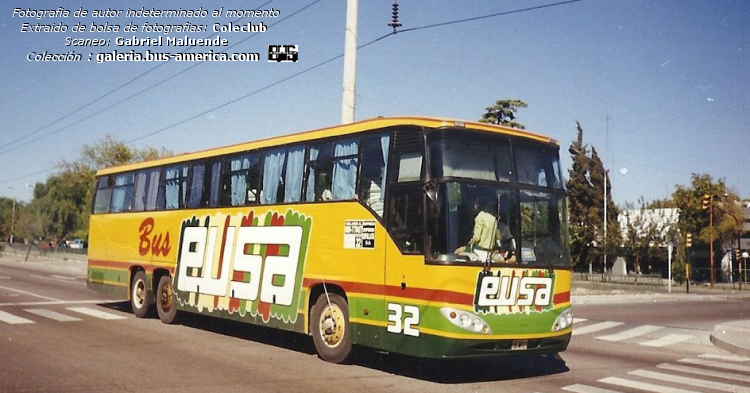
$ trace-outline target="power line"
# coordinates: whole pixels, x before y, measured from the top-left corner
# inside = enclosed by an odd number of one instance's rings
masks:
[[[211,108],[167,126],[136,138],[125,143],[131,143],[142,140],[191,121],[204,115],[231,105],[266,90],[311,71],[336,60],[343,57],[342,53],[320,63],[251,92]],[[583,0],[569,0],[561,2],[550,4],[497,13],[475,17],[429,25],[391,32],[357,47],[358,50],[369,46],[395,34],[420,30],[479,20],[493,17],[502,16],[568,4],[578,2]]]
[[[84,105],[67,114],[52,121],[19,138],[10,141],[0,148],[0,153],[7,152],[19,148],[68,128],[75,124],[82,122],[80,121],[72,124],[21,144],[10,148],[10,146],[40,132],[45,129],[71,116],[96,103],[147,75],[168,63],[168,61],[159,64],[133,78],[96,98]],[[262,8],[274,0],[270,0],[255,8]],[[206,37],[207,40],[219,33],[218,31]],[[180,53],[185,53],[195,48],[189,47]],[[235,23],[244,18],[243,16],[232,23]],[[84,118],[84,120],[90,118],[91,116]],[[101,111],[96,113],[101,113]]]
[[[537,10],[547,8],[579,2],[583,0],[569,0],[560,2],[525,8],[515,10],[496,13],[474,17],[439,23],[406,29],[398,31],[397,33],[401,33],[426,29],[430,28],[441,27],[456,24],[480,20],[494,17],[503,16]]]
[[[337,55],[282,79],[226,102],[154,131],[140,136],[126,142],[128,144],[136,142],[158,134],[191,121],[204,115],[231,105],[297,77],[330,63],[344,56],[344,53]],[[532,7],[497,13],[452,21],[433,24],[403,30],[396,32],[390,32],[357,47],[358,50],[367,47],[395,34],[421,30],[474,21],[494,17],[503,16],[542,9],[557,6],[579,2],[582,0],[571,0],[561,2]],[[125,99],[127,100],[167,81],[182,73],[180,72]],[[307,6],[288,16],[288,18],[306,9],[322,0],[316,0]],[[10,180],[0,181],[1,184],[20,179],[25,177],[20,177]],[[27,176],[37,175],[52,170],[50,169],[39,172]],[[203,63],[198,63],[182,72],[184,72]],[[251,36],[235,44],[236,45],[251,38]],[[105,110],[121,103],[119,102],[105,109]],[[280,20],[277,24],[284,20]]]
[[[185,69],[139,91],[97,111],[70,124],[34,139],[25,142],[8,150],[13,150],[24,146],[74,126],[97,115],[115,107],[140,95],[162,84],[205,63],[203,62],[198,62]],[[274,23],[267,26],[267,28],[273,27],[296,15],[319,2],[323,0],[316,0],[304,7],[290,14]],[[261,33],[255,33],[227,47],[220,53],[224,53],[233,47],[238,45],[256,36]],[[206,113],[202,113],[180,123],[181,124],[198,117]],[[125,143],[130,143],[142,139],[139,138]],[[282,82],[286,80],[285,78]]]
[[[15,99],[15,93],[22,91],[26,91],[28,90],[45,79],[49,76],[57,71],[64,66],[64,63],[60,63],[55,67],[51,70],[36,79],[23,87],[19,89],[16,89],[13,93],[9,95],[10,98],[6,102],[11,99]],[[115,32],[113,31],[103,37],[105,39],[115,34]],[[156,5],[164,0],[159,0],[151,5]],[[7,144],[11,144],[15,142],[10,142]],[[131,22],[136,20],[132,19]]]
[[[72,123],[36,138],[25,142],[14,147],[4,150],[0,150],[1,153],[17,149],[72,127],[99,114],[111,109],[160,85],[205,63],[203,62],[197,62],[189,67],[141,90],[93,113]],[[322,0],[316,0],[290,14],[274,23],[267,26],[267,28],[271,28],[304,11]],[[225,48],[221,53],[227,52],[231,48],[240,44],[256,36],[261,33],[255,33]],[[156,68],[167,63],[166,61],[158,66],[146,72],[152,71]],[[261,8],[269,3],[269,1],[256,8]],[[217,33],[213,33],[209,38]],[[109,94],[116,90],[112,90]]]

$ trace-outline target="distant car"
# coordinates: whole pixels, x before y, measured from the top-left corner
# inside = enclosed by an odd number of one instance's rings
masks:
[[[74,239],[72,240],[67,242],[67,246],[71,248],[72,249],[81,249],[85,248],[84,242],[80,239]]]

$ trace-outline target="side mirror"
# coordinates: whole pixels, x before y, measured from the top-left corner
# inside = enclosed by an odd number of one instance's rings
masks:
[[[426,210],[429,215],[433,216],[437,216],[439,212],[438,197],[437,187],[433,181],[426,181],[423,186],[423,190],[429,202]]]
[[[424,192],[429,200],[433,202],[433,203],[437,202],[437,188],[434,182],[432,181],[426,181],[423,187]]]

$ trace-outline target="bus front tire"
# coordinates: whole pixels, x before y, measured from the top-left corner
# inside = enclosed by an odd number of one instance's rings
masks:
[[[314,343],[319,356],[323,360],[334,363],[341,363],[345,362],[352,352],[352,345],[350,333],[349,314],[347,301],[341,296],[337,294],[330,293],[327,298],[325,294],[319,296],[315,304],[312,309],[311,328]]]
[[[133,314],[138,318],[142,318],[148,313],[149,303],[147,296],[148,292],[147,288],[145,271],[139,270],[134,275],[132,280],[130,297]]]
[[[176,307],[176,302],[171,277],[165,275],[160,278],[157,289],[156,300],[156,306],[158,315],[161,321],[166,324],[172,324],[175,319],[177,310]]]

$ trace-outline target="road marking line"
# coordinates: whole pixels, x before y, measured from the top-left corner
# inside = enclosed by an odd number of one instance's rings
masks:
[[[585,385],[578,384],[574,384],[561,389],[577,393],[619,393],[619,392],[607,389],[601,388]]]
[[[73,277],[58,275],[51,275],[50,277],[54,278],[55,279],[65,280],[69,281],[76,280],[76,279],[77,278]]]
[[[657,365],[658,368],[681,372],[713,377],[744,382],[750,382],[750,376],[744,374],[740,374],[718,371],[695,367],[678,365],[665,363]]]
[[[71,277],[61,276],[56,275],[48,276],[34,275],[30,275],[30,277],[47,280],[52,280],[62,282],[70,283],[78,285],[88,285],[84,282],[78,282],[74,281],[77,279]]]
[[[609,321],[607,322],[603,322],[597,323],[590,325],[585,326],[580,328],[574,329],[572,334],[575,335],[587,334],[603,330],[625,324],[621,322],[613,322]]]
[[[745,362],[750,361],[750,358],[742,356],[736,355],[731,355],[711,354],[703,354],[698,356],[701,358],[712,359],[729,361],[734,362]]]
[[[657,331],[663,329],[662,327],[650,325],[643,325],[638,327],[627,330],[614,334],[603,336],[596,337],[596,339],[607,341],[620,341],[633,338]]]
[[[66,301],[60,300],[58,301],[36,302],[26,302],[4,303],[0,303],[0,307],[6,307],[8,306],[13,307],[18,306],[22,307],[35,306],[58,305],[73,304],[95,304],[110,303],[112,300],[76,300]]]
[[[704,380],[696,378],[667,374],[646,370],[635,370],[628,373],[628,374],[669,382],[675,382],[686,385],[690,385],[698,387],[729,392],[742,393],[750,393],[750,388],[744,387],[743,386]]]
[[[2,286],[0,286],[0,289],[3,289],[19,293],[44,299],[52,301],[59,301],[61,300],[57,299],[29,292],[16,289]]]
[[[65,309],[72,311],[80,313],[86,315],[102,319],[109,320],[113,320],[126,319],[126,317],[105,312],[99,310],[93,309],[86,307],[69,307]]]
[[[711,367],[724,369],[729,370],[738,371],[742,371],[750,374],[750,366],[746,366],[735,364],[731,364],[713,361],[707,360],[687,358],[678,360],[680,361],[678,362],[691,364]]]
[[[0,279],[5,280],[9,280],[12,278],[9,276],[0,276]]]
[[[587,319],[581,318],[574,318],[573,320],[573,324],[576,324],[581,323],[587,321]]]
[[[599,382],[606,383],[629,388],[649,391],[659,393],[701,393],[695,391],[680,389],[662,385],[647,383],[615,377],[609,377],[598,380]]]
[[[680,334],[671,334],[664,337],[657,339],[640,343],[640,345],[654,347],[663,347],[668,345],[672,345],[693,339],[695,336]]]
[[[81,321],[81,319],[67,315],[63,314],[47,309],[25,309],[24,311],[40,316],[62,322],[66,322]]]
[[[14,315],[1,310],[0,311],[0,321],[10,324],[31,324],[35,323],[34,321],[20,317]]]

